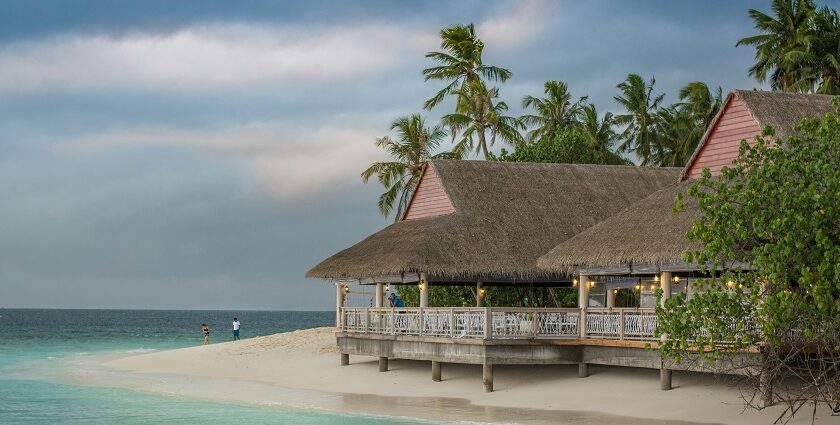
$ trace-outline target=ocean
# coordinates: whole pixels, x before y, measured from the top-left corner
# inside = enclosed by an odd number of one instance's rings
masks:
[[[230,323],[235,315],[242,323],[242,339],[252,337],[334,324],[334,312],[252,311],[198,311],[13,309],[0,309],[0,424],[313,424],[363,424],[386,425],[416,423],[403,420],[330,414],[308,411],[212,402],[160,395],[137,391],[70,384],[55,378],[56,368],[69,367],[88,357],[124,353],[134,353],[192,346],[202,344],[201,323],[207,323],[211,329],[211,343],[230,340]]]

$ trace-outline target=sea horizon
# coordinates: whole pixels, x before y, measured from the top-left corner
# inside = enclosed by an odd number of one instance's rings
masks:
[[[13,321],[9,315],[0,313],[0,337],[4,342],[0,347],[0,400],[0,424],[43,423],[129,423],[192,423],[205,422],[234,424],[243,422],[260,423],[360,424],[371,423],[386,425],[416,422],[324,413],[312,410],[230,403],[151,393],[138,390],[109,388],[75,382],[66,377],[97,372],[102,359],[202,345],[202,337],[199,326],[202,320],[218,324],[212,331],[210,344],[229,341],[230,334],[226,328],[231,310],[188,310],[4,308],[0,311],[17,313]],[[242,338],[247,339],[277,333],[332,325],[335,313],[326,311],[237,311],[238,317],[242,323]]]

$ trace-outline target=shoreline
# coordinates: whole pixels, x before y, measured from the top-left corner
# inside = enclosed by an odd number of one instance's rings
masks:
[[[497,390],[490,394],[481,391],[481,366],[445,364],[442,382],[432,382],[428,362],[392,360],[389,372],[379,373],[377,359],[352,356],[350,366],[340,366],[332,328],[318,328],[201,346],[100,359],[94,367],[79,373],[70,373],[64,378],[86,385],[123,388],[160,394],[240,404],[310,410],[331,413],[441,422],[547,424],[770,424],[777,417],[778,409],[744,412],[739,390],[712,377],[694,373],[675,373],[673,391],[659,391],[657,370],[592,366],[592,377],[576,378],[577,366],[500,366],[496,372]],[[789,423],[810,423],[810,418],[800,417]],[[833,418],[818,418],[817,423],[824,423]]]

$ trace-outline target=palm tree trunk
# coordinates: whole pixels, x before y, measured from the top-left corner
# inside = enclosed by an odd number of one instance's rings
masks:
[[[478,131],[479,142],[480,148],[485,160],[489,160],[489,155],[486,142],[486,136],[483,130],[479,132]]]

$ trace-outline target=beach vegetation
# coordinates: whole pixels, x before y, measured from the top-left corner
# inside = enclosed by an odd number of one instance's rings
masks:
[[[840,413],[840,250],[840,114],[839,110],[818,119],[805,119],[796,128],[796,134],[784,140],[777,138],[772,128],[768,128],[752,144],[742,141],[738,158],[716,178],[707,169],[688,194],[697,200],[701,214],[686,236],[702,243],[703,248],[688,254],[685,261],[705,265],[709,276],[696,284],[697,293],[688,299],[684,294],[669,300],[657,309],[660,334],[667,336],[660,345],[662,354],[681,362],[709,360],[729,368],[738,368],[747,375],[745,396],[749,405],[759,408],[778,402],[785,408],[781,419],[791,417],[801,411],[816,412],[817,407],[826,405]],[[729,355],[746,350],[756,352],[750,364],[728,363]],[[680,210],[683,200],[678,198],[676,208]]]

